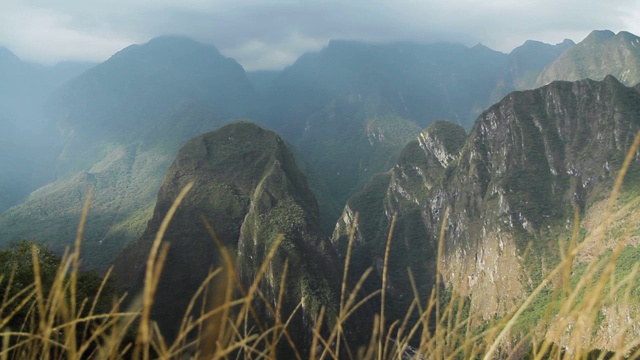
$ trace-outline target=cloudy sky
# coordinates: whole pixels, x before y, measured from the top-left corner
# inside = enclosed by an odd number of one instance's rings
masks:
[[[217,46],[223,54],[235,58],[248,70],[265,69],[279,69],[290,64],[302,53],[321,49],[331,39],[346,39],[380,42],[404,40],[426,43],[441,41],[457,42],[469,45],[481,43],[499,51],[508,52],[528,39],[557,43],[568,37],[578,43],[593,29],[625,30],[640,35],[640,0],[340,0],[278,0],[272,1],[244,0],[0,0],[0,45],[6,46],[23,59],[48,64],[64,60],[104,61],[115,52],[133,43],[143,43],[156,36],[170,34],[182,34]]]

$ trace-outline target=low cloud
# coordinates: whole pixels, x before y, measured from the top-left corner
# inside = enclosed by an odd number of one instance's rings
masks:
[[[594,29],[625,30],[640,33],[640,3],[633,0],[487,0],[426,1],[422,0],[364,0],[340,1],[280,0],[267,2],[255,0],[221,1],[189,0],[105,0],[88,2],[76,0],[53,2],[46,0],[5,0],[0,7],[0,42],[25,59],[49,63],[61,60],[104,60],[118,50],[132,43],[142,43],[162,34],[181,34],[217,46],[224,54],[235,58],[248,69],[278,69],[290,64],[302,53],[321,49],[331,38],[381,42],[405,40],[426,43],[438,41],[460,42],[468,46],[480,42],[499,51],[508,52],[528,39],[557,43],[568,37],[578,42]]]
[[[100,28],[88,30],[72,26],[74,18],[70,14],[42,8],[26,8],[8,12],[0,13],[0,44],[4,45],[24,59],[49,64],[64,60],[87,61],[103,61],[115,52],[135,42],[135,40],[123,34],[119,35],[111,33],[108,29]]]

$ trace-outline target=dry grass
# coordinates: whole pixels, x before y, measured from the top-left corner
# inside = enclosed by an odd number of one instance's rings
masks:
[[[294,314],[282,314],[283,295],[280,291],[275,304],[265,300],[258,287],[280,242],[274,245],[252,284],[245,289],[240,285],[232,256],[220,244],[211,228],[211,235],[219,244],[225,266],[210,273],[203,286],[195,293],[186,313],[199,316],[185,315],[176,340],[168,344],[150,317],[153,301],[163,301],[153,297],[168,249],[161,242],[164,231],[173,214],[188,191],[187,186],[175,201],[158,233],[147,262],[145,286],[142,295],[123,311],[121,299],[114,299],[110,312],[96,313],[96,304],[77,297],[77,278],[82,235],[89,199],[80,223],[74,249],[64,256],[49,292],[44,291],[35,249],[33,253],[34,281],[11,298],[6,291],[0,305],[0,359],[106,359],[195,358],[218,359],[278,359],[279,344],[288,344],[300,360],[305,352],[310,359],[356,358],[361,359],[464,359],[491,358],[570,359],[640,357],[640,336],[628,327],[639,322],[637,318],[627,319],[616,335],[614,353],[593,353],[590,345],[603,307],[612,304],[633,304],[630,294],[637,279],[638,266],[620,280],[616,275],[616,260],[623,249],[622,245],[615,248],[611,257],[591,262],[577,280],[572,278],[572,267],[576,256],[589,241],[577,242],[579,218],[577,214],[572,240],[562,248],[561,260],[515,311],[483,328],[472,328],[474,314],[465,313],[466,299],[453,293],[447,302],[442,302],[440,278],[427,303],[414,300],[405,318],[391,323],[385,319],[384,305],[375,317],[368,343],[357,346],[345,342],[344,325],[357,309],[372,298],[380,296],[382,305],[387,301],[385,281],[393,224],[388,240],[385,256],[381,289],[371,294],[361,294],[364,281],[372,270],[368,269],[351,289],[347,284],[353,240],[353,231],[348,246],[343,278],[339,312],[335,319],[327,319],[322,309],[314,329],[311,350],[303,351],[292,341],[287,329]],[[555,309],[546,309],[543,321],[527,333],[514,334],[514,329],[542,291],[554,288],[553,299],[561,305]],[[603,222],[606,227],[623,178],[640,143],[640,133],[618,177]],[[260,328],[251,320],[258,316],[252,306],[253,299],[262,299],[275,321],[270,328]],[[4,328],[17,313],[26,311],[28,315],[20,328]],[[12,275],[0,276],[0,284],[11,287]],[[321,332],[323,322],[331,325],[329,332]],[[195,312],[197,303],[204,304]],[[444,238],[444,226],[440,238]]]

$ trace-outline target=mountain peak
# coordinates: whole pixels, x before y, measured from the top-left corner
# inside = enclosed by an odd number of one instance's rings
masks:
[[[201,43],[188,37],[177,35],[166,35],[151,39],[147,43],[131,45],[113,55],[109,60],[124,58],[135,57],[140,59],[144,58],[150,60],[154,58],[160,59],[165,58],[172,59],[188,57],[193,58],[212,58],[225,59],[215,46]]]
[[[570,47],[570,46],[574,45],[573,41],[566,39],[561,43],[553,45],[543,42],[535,40],[527,40],[521,45],[513,49],[510,55],[518,55],[521,53],[529,57],[536,55],[538,56],[542,56],[542,54],[532,53],[530,52],[538,52],[543,51],[547,52],[551,52],[554,54],[549,54],[549,56],[553,56],[554,58],[560,55],[558,51],[563,51]],[[552,60],[550,60],[545,63],[547,63]]]
[[[636,38],[637,36],[627,31],[621,31],[616,35],[624,37],[632,37]]]
[[[546,44],[546,43],[536,40],[526,40],[522,45],[517,48],[523,47],[534,46],[541,46]]]
[[[435,283],[435,271],[417,267],[436,251],[437,244],[442,244],[438,260],[442,265],[441,276],[445,283],[469,298],[471,307],[487,318],[512,312],[513,306],[525,293],[527,268],[519,255],[532,249],[542,249],[541,256],[558,240],[555,229],[564,229],[575,207],[582,212],[605,196],[639,128],[640,96],[636,90],[623,86],[611,75],[600,81],[555,82],[548,86],[531,90],[513,92],[481,114],[468,137],[464,140],[464,131],[451,123],[437,122],[422,133],[417,141],[408,144],[393,169],[369,182],[363,191],[350,198],[336,227],[333,239],[340,248],[344,248],[353,226],[353,214],[359,213],[355,236],[352,263],[369,262],[369,267],[381,258],[392,217],[396,222],[393,238],[405,240],[392,243],[390,254],[401,254],[402,270],[409,265],[414,273],[425,277],[416,283]],[[437,139],[456,134],[453,138],[458,145],[447,163],[443,161],[444,147],[433,146]],[[412,293],[410,285],[403,289],[399,279],[390,276],[389,281],[396,292]],[[482,290],[496,287],[500,292]],[[364,246],[375,251],[361,252]]]
[[[489,48],[485,45],[481,43],[478,43],[471,48],[473,49],[488,49],[492,50]]]
[[[609,30],[594,30],[582,41],[585,42],[598,42],[605,41],[617,35],[613,31]]]
[[[289,329],[298,343],[304,343],[309,336],[314,319],[322,306],[326,306],[327,311],[337,311],[339,277],[337,259],[328,238],[321,233],[316,199],[307,185],[305,176],[298,170],[293,156],[279,135],[249,122],[236,122],[192,139],[185,144],[168,170],[158,196],[154,214],[141,238],[117,257],[114,267],[124,287],[134,292],[141,291],[144,271],[142,264],[163,218],[176,196],[187,183],[194,183],[193,187],[174,216],[164,238],[172,242],[158,287],[158,297],[165,300],[154,306],[153,314],[167,337],[178,329],[183,312],[187,309],[188,298],[183,295],[195,293],[209,271],[223,265],[222,257],[201,220],[204,216],[216,232],[217,236],[236,260],[236,269],[242,282],[248,287],[253,281],[269,250],[281,233],[284,237],[276,257],[270,263],[271,276],[278,278],[288,260],[287,282],[284,302],[270,306],[280,306],[285,313],[292,312],[302,300],[306,306],[293,317]],[[277,297],[280,280],[261,284],[261,290],[269,300]]]
[[[602,80],[608,75],[613,75],[624,84],[628,86],[634,85],[640,81],[640,39],[631,33],[622,31],[616,34],[608,30],[597,30],[590,33],[584,40],[568,49],[546,68],[538,77],[536,85],[541,86],[556,80],[563,80],[574,81],[587,78],[598,80]]]
[[[185,101],[203,104],[213,109],[220,118],[244,117],[249,107],[249,97],[253,95],[251,86],[242,67],[234,60],[224,57],[214,46],[203,44],[183,36],[162,36],[140,45],[132,45],[120,51],[104,62],[88,70],[56,92],[50,101],[52,117],[68,126],[97,126],[123,140],[122,135],[128,136],[145,132],[157,119],[170,113]],[[102,117],[120,109],[133,117],[128,119],[120,114],[116,122]],[[80,103],[82,111],[69,114],[65,109]]]
[[[625,31],[621,31],[616,35],[616,39],[617,38],[624,42],[631,43],[633,43],[631,45],[635,47],[640,43],[640,38],[637,36],[629,32]]]
[[[573,40],[566,38],[561,43],[555,44],[558,45],[567,46],[567,47],[575,45],[575,42]]]

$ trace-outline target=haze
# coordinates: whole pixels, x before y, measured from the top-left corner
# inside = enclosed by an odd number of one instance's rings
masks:
[[[48,64],[66,60],[99,62],[105,60],[115,52],[133,43],[143,43],[154,37],[165,34],[187,35],[197,40],[217,46],[224,55],[234,58],[248,70],[279,69],[291,64],[302,53],[321,49],[331,38],[381,42],[405,40],[426,43],[442,41],[468,44],[482,43],[496,50],[508,52],[528,39],[557,43],[567,37],[579,42],[593,29],[625,30],[640,34],[640,3],[632,0],[564,0],[418,1],[412,0],[388,1],[375,0],[331,1],[300,1],[282,0],[266,2],[254,0],[233,1],[175,0],[111,0],[91,1],[69,0],[52,2],[43,0],[4,0],[0,6],[0,42],[24,60]]]

